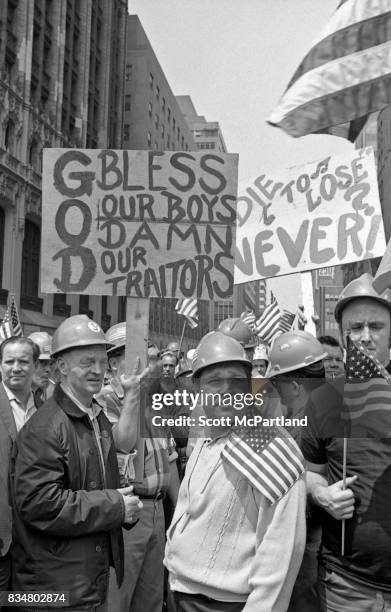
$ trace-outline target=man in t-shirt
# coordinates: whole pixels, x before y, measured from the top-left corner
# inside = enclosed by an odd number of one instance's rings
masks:
[[[360,438],[350,436],[347,440],[347,465],[345,486],[343,479],[344,436],[347,430],[341,419],[344,391],[342,378],[313,391],[308,411],[309,433],[302,441],[302,449],[309,468],[307,479],[309,492],[314,502],[323,509],[322,534],[319,575],[320,601],[322,611],[346,611],[391,610],[391,515],[389,509],[391,501],[391,438],[370,437]],[[388,289],[380,296],[372,286],[372,276],[365,274],[350,283],[342,292],[336,306],[335,314],[344,344],[348,334],[353,342],[362,344],[368,352],[388,369],[390,365],[391,293]],[[344,555],[341,550],[342,519],[345,519]],[[383,410],[382,416],[388,420],[388,414]]]

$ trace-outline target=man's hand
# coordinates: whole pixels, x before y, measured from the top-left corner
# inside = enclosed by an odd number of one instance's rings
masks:
[[[140,389],[140,380],[141,376],[138,373],[140,366],[140,359],[141,358],[137,357],[131,374],[122,374],[120,377],[120,382],[123,388],[125,393],[137,394]]]
[[[125,507],[125,514],[124,523],[132,523],[136,521],[140,518],[140,513],[143,507],[141,500],[137,496],[133,495],[133,486],[128,486],[128,487],[117,489],[123,496]]]
[[[318,488],[314,495],[318,504],[322,507],[334,518],[339,520],[352,518],[354,510],[354,492],[348,487],[355,482],[358,476],[353,476],[346,478],[346,489],[343,489],[343,479],[327,487],[321,486]]]

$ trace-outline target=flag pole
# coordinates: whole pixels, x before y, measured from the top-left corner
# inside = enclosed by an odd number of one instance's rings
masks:
[[[346,477],[347,455],[347,442],[346,427],[344,427],[343,450],[343,467],[342,465],[343,471],[342,475],[343,483],[343,490],[347,489],[346,488]],[[344,556],[345,552],[345,539],[346,519],[342,519],[341,536],[341,556]]]
[[[181,351],[181,350],[183,342],[185,330],[187,322],[187,321],[186,317],[185,319],[182,330],[181,336],[178,353],[178,360],[179,362]]]

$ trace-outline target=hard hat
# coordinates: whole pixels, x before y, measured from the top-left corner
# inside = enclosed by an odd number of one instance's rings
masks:
[[[114,346],[107,339],[101,327],[94,321],[90,319],[85,315],[78,314],[64,320],[55,331],[52,341],[52,356],[58,356],[59,353],[72,348],[80,348],[95,345],[104,345],[108,348]]]
[[[112,345],[108,350],[108,355],[115,350],[126,346],[126,322],[121,322],[114,325],[107,330],[106,334],[106,338],[108,342]]]
[[[181,376],[185,374],[190,374],[192,371],[192,365],[190,359],[186,358],[182,358],[178,364],[176,374],[175,373],[176,378]]]
[[[256,346],[254,351],[253,362],[260,360],[270,361],[269,360],[267,348],[265,345],[259,345],[257,346]]]
[[[252,337],[252,332],[249,326],[240,318],[227,318],[220,323],[216,330],[218,332],[220,332],[238,341],[243,345],[247,345]]]
[[[167,345],[166,350],[169,352],[178,352],[180,348],[179,342],[173,341]]]
[[[251,369],[252,366],[251,361],[247,358],[244,350],[241,344],[236,340],[219,331],[215,331],[209,333],[201,339],[193,357],[192,364],[193,376],[197,377],[203,369],[209,366],[227,362],[239,362]]]
[[[379,294],[372,285],[373,279],[372,275],[368,273],[364,273],[359,277],[350,282],[342,291],[338,299],[335,309],[334,316],[338,323],[341,321],[343,310],[348,303],[354,299],[359,298],[372,298],[385,306],[391,311],[391,289],[386,289],[383,293]]]
[[[190,362],[191,363],[196,349],[191,349],[187,351],[187,358]]]
[[[299,330],[282,333],[275,339],[269,353],[269,364],[268,369],[265,375],[268,378],[297,370],[311,365],[322,360],[327,356],[327,352],[317,339],[312,334]]]
[[[30,334],[28,337],[30,339],[40,348],[40,352],[39,359],[42,360],[51,360],[52,344],[52,338],[47,332],[43,331],[38,331]]]

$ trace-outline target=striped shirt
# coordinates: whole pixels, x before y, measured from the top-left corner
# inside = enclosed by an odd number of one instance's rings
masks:
[[[177,454],[174,446],[169,436],[164,438],[152,436],[145,439],[144,458],[144,474],[143,481],[135,486],[135,494],[142,496],[151,496],[167,490],[170,479],[170,469],[169,464],[177,459]],[[98,398],[103,407],[106,415],[112,424],[118,422],[124,402],[124,391],[120,383],[117,379],[113,378],[101,391]]]

